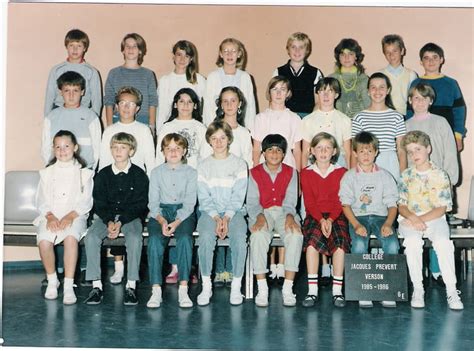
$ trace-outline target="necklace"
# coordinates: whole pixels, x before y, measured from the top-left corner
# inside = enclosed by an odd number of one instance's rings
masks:
[[[358,75],[357,73],[353,82],[349,79],[346,81],[341,73],[338,73],[337,77],[340,82],[344,92],[348,92],[353,91],[356,87],[358,79]]]

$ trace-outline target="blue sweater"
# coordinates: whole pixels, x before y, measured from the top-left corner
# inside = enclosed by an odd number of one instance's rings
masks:
[[[446,76],[442,76],[438,78],[428,78],[423,76],[414,80],[411,85],[411,87],[415,86],[419,83],[429,84],[435,90],[435,99],[429,110],[433,114],[439,115],[445,117],[448,122],[455,133],[463,137],[465,136],[466,131],[465,127],[466,111],[466,106],[460,89],[456,80]],[[412,117],[414,113],[412,108],[408,102],[406,120]]]

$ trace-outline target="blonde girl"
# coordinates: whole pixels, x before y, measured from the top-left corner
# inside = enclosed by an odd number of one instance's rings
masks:
[[[306,253],[306,261],[308,273],[308,292],[302,304],[305,308],[314,306],[318,298],[318,281],[319,253],[332,257],[333,263],[333,282],[332,289],[334,306],[345,307],[345,300],[342,292],[344,261],[344,253],[350,252],[350,239],[347,220],[344,216],[338,194],[341,180],[346,170],[335,163],[339,152],[339,148],[334,137],[326,132],[321,132],[314,136],[310,144],[313,164],[307,167],[301,171],[301,185],[306,211],[306,217],[303,223],[302,231],[304,236],[304,249]]]
[[[58,288],[60,284],[56,273],[55,262],[54,246],[63,242],[64,247],[64,269],[65,274],[63,292],[63,303],[67,305],[75,304],[77,300],[73,287],[74,276],[78,253],[78,242],[81,236],[86,230],[88,213],[92,207],[93,171],[85,168],[85,163],[78,155],[79,147],[75,135],[68,131],[60,130],[55,135],[53,139],[53,152],[54,156],[45,169],[40,171],[40,180],[37,192],[36,202],[39,215],[33,223],[37,228],[37,241],[42,262],[46,272],[48,282],[44,297],[51,300],[58,298]]]
[[[200,103],[205,93],[206,84],[206,80],[202,75],[198,73],[198,59],[197,50],[193,43],[186,40],[180,40],[172,47],[172,57],[174,65],[173,71],[168,74],[161,77],[158,82],[158,107],[156,125],[157,131],[168,120],[171,114],[173,99],[177,91],[183,88],[192,88],[199,98]]]
[[[244,71],[246,60],[246,52],[244,46],[239,40],[232,38],[226,38],[221,42],[217,59],[216,64],[219,68],[208,75],[206,86],[206,91],[204,101],[203,117],[205,125],[209,125],[215,118],[215,102],[223,88],[229,86],[235,86],[241,90],[245,98],[247,105],[245,112],[245,126],[251,130],[253,125],[256,113],[256,107],[255,102],[254,89],[250,75]]]

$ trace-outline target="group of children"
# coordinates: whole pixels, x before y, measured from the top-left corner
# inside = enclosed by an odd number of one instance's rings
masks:
[[[96,71],[83,60],[89,43],[86,33],[75,29],[66,34],[67,62],[54,67],[49,77],[42,154],[48,165],[42,172],[38,192],[38,245],[47,276],[46,299],[57,299],[59,284],[54,261],[54,244],[64,243],[64,304],[76,303],[73,284],[79,241],[87,226],[87,215],[92,208],[93,219],[84,239],[87,259],[86,280],[93,282],[86,304],[100,304],[103,298],[100,261],[102,240],[124,234],[126,249],[115,253],[127,256],[127,279],[124,304],[137,305],[136,283],[139,279],[143,225],[147,222],[149,240],[147,249],[149,277],[152,291],[146,307],[157,308],[162,304],[162,272],[164,252],[172,235],[176,240],[173,274],[179,282],[178,303],[181,308],[193,307],[188,291],[193,254],[193,231],[199,231],[198,261],[203,285],[196,304],[206,306],[212,298],[213,260],[217,239],[229,238],[227,283],[231,286],[230,304],[242,304],[241,286],[247,251],[247,234],[257,285],[256,306],[268,306],[267,257],[272,236],[278,232],[285,246],[279,253],[279,264],[271,263],[272,275],[283,279],[282,296],[284,306],[296,306],[293,284],[303,250],[306,256],[308,292],[302,303],[307,308],[317,303],[320,253],[323,258],[323,276],[328,276],[328,256],[333,260],[332,290],[334,306],[345,307],[343,288],[344,253],[367,253],[370,234],[378,236],[385,254],[398,254],[399,246],[395,228],[397,217],[414,290],[411,306],[424,307],[421,258],[424,237],[431,238],[446,285],[449,308],[463,309],[456,286],[453,248],[445,215],[452,209],[451,190],[458,177],[457,153],[463,148],[465,106],[455,81],[439,74],[445,55],[437,44],[425,44],[419,55],[427,76],[424,82],[401,64],[406,49],[399,35],[384,36],[381,46],[390,65],[369,77],[364,74],[362,49],[355,39],[343,39],[335,49],[336,71],[327,78],[307,61],[312,45],[305,33],[293,33],[286,43],[290,61],[276,70],[266,90],[269,107],[257,115],[250,76],[243,70],[247,55],[241,42],[229,37],[219,45],[218,68],[206,80],[196,72],[196,48],[188,41],[179,41],[173,48],[174,71],[160,79],[157,88],[152,71],[142,67],[147,44],[137,33],[127,34],[121,44],[125,64],[112,70],[106,80],[104,101],[107,125],[102,136],[99,121],[100,101],[97,97]],[[113,283],[120,283],[124,274],[123,261],[118,260]],[[431,105],[449,113],[440,117],[428,112]],[[413,117],[405,122],[406,105],[413,109]],[[439,99],[450,87],[458,92]],[[372,307],[372,301],[359,301],[360,307]],[[384,307],[396,307],[395,301],[382,301]],[[216,272],[216,282],[222,282],[221,272]],[[445,80],[433,87],[427,82]]]

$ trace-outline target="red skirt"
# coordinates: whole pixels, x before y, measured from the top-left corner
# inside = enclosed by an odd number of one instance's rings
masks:
[[[307,247],[310,246],[314,247],[317,251],[328,256],[332,255],[337,250],[335,249],[340,248],[346,253],[350,252],[351,241],[348,229],[348,223],[343,213],[332,223],[332,228],[330,236],[326,239],[321,230],[321,226],[319,222],[309,215],[305,218],[302,229],[302,232],[304,236],[304,250],[306,251]],[[328,218],[328,213],[323,213],[324,218]]]

